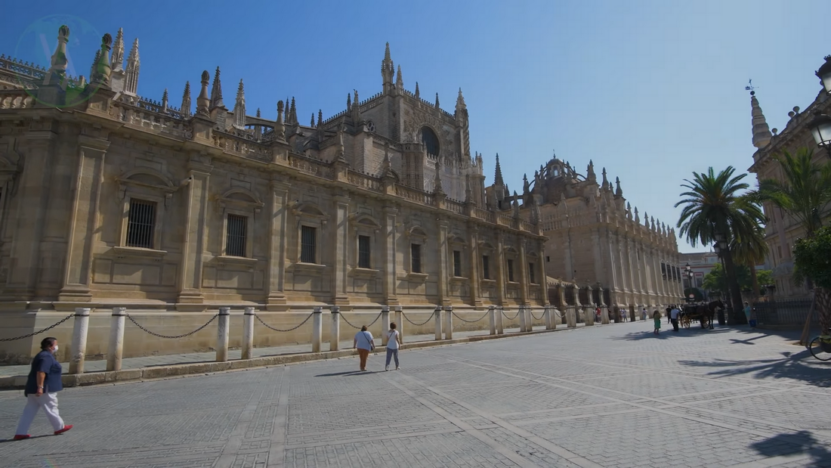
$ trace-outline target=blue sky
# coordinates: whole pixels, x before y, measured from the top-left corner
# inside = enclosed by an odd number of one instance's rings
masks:
[[[621,180],[625,197],[640,210],[674,226],[680,210],[673,207],[690,172],[732,166],[744,173],[752,162],[750,103],[744,87],[751,77],[771,128],[783,128],[793,106],[807,107],[821,87],[813,73],[831,51],[827,36],[831,3],[824,1],[541,1],[504,1],[455,2],[449,0],[418,2],[222,2],[212,1],[134,2],[130,5],[113,2],[39,2],[36,9],[23,2],[5,2],[0,20],[0,53],[49,66],[42,41],[36,39],[42,26],[65,17],[87,28],[73,27],[69,54],[77,74],[87,75],[101,34],[124,28],[127,47],[138,36],[141,61],[139,94],[158,101],[168,87],[171,103],[178,106],[186,80],[197,87],[201,71],[221,67],[225,105],[232,106],[239,78],[244,78],[249,114],[260,106],[264,117],[276,117],[276,101],[294,95],[302,124],[321,108],[325,118],[344,109],[347,94],[356,88],[363,99],[381,91],[380,64],[387,41],[396,65],[401,65],[406,89],[412,90],[418,80],[422,97],[432,101],[438,91],[443,108],[452,113],[458,88],[462,87],[470,114],[471,149],[484,154],[488,184],[492,183],[494,155],[499,152],[506,181],[512,189],[520,190],[523,172],[531,173],[555,153],[583,172],[590,159]],[[49,48],[54,48],[57,27],[47,35]],[[691,247],[679,239],[679,251],[702,251]]]

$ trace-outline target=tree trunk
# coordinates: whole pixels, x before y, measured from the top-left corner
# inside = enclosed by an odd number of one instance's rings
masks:
[[[818,313],[819,323],[822,336],[823,335],[828,335],[831,328],[831,289],[815,287],[816,308]]]
[[[734,316],[739,316],[742,310],[742,303],[741,292],[737,281],[735,265],[733,261],[732,254],[729,249],[725,249],[723,259],[724,257],[725,268],[726,272],[729,296],[729,303],[732,303],[733,312]]]
[[[752,292],[751,297],[753,302],[758,302],[759,298],[759,287],[755,262],[751,262],[749,268],[751,273],[752,285]]]

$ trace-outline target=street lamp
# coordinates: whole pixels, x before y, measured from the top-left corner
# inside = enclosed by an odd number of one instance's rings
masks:
[[[829,55],[825,57],[824,56],[825,62],[815,73],[818,78],[820,78],[821,82],[825,89],[827,93],[831,94],[831,55]]]
[[[695,294],[691,291],[694,287],[693,278],[694,278],[694,274],[690,265],[687,263],[684,269],[685,274],[689,280],[689,284],[690,294]],[[692,302],[692,300],[691,299],[687,297],[687,302]]]
[[[813,119],[807,124],[817,145],[824,148],[831,158],[831,117],[818,111],[815,111]]]

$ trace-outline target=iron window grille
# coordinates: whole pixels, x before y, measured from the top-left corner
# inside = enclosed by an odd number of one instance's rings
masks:
[[[512,282],[514,281],[513,260],[508,258],[507,263],[508,281]]]
[[[536,283],[535,278],[535,274],[534,263],[529,263],[529,282],[532,284]]]
[[[358,235],[358,267],[367,269],[371,268],[370,255],[370,237],[368,236]]]
[[[246,257],[247,222],[247,217],[238,215],[228,214],[227,222],[226,243],[226,255],[238,257]]]
[[[126,246],[142,248],[153,249],[154,232],[156,211],[156,203],[137,199],[131,199],[128,214],[128,220],[126,240]]]
[[[462,270],[461,265],[461,252],[457,250],[453,250],[454,272],[454,276],[459,277],[463,276],[462,275],[461,270]]]
[[[301,229],[301,257],[300,261],[304,263],[316,263],[316,227],[302,226]]]
[[[421,244],[411,244],[411,257],[412,273],[422,273],[421,266]]]
[[[482,257],[483,271],[483,278],[486,279],[490,279],[489,270],[489,257],[486,255]]]

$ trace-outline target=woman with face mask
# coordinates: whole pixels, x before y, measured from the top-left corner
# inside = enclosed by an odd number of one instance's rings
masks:
[[[23,440],[31,437],[28,433],[29,428],[38,410],[42,408],[53,427],[55,436],[72,429],[73,425],[65,425],[59,414],[58,407],[57,392],[63,389],[61,380],[62,368],[54,355],[59,349],[57,339],[53,337],[49,337],[42,340],[41,345],[41,350],[33,360],[24,393],[28,400],[18,424],[14,440]]]

